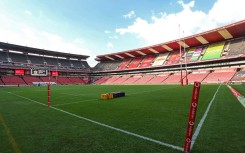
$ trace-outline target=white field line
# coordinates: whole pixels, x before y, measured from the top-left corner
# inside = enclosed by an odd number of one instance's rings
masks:
[[[118,128],[102,123],[86,118],[69,112],[63,110],[52,106],[49,107],[53,109],[69,115],[86,121],[96,124],[100,126],[101,126],[117,131],[123,133],[140,138],[144,140],[145,140],[156,143],[160,145],[168,147],[179,151],[183,151],[183,148],[178,146],[176,146],[172,144],[170,144],[157,140],[144,136],[128,131]],[[26,97],[22,96],[9,92],[8,93],[16,96],[30,101],[47,107],[47,105],[37,101],[30,99]]]
[[[218,92],[221,85],[222,84],[220,84],[213,97],[211,101],[210,101],[208,106],[198,125],[193,135],[191,145],[191,149],[192,149],[199,134],[205,120],[207,116],[213,102]]]
[[[91,101],[95,101],[100,99],[88,99],[90,100],[86,100],[74,102],[68,103],[64,103],[53,105],[51,106],[58,106],[67,105],[79,103]]]
[[[236,97],[238,101],[242,104],[243,107],[245,107],[245,100],[244,96],[240,96]],[[226,86],[231,90],[232,87],[228,85]]]

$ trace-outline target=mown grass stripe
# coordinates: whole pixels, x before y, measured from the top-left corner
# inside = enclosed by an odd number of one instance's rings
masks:
[[[17,144],[11,132],[9,127],[7,125],[3,117],[2,116],[1,112],[0,115],[0,122],[4,128],[5,130],[10,143],[12,146],[15,153],[21,153],[20,149],[19,149]]]

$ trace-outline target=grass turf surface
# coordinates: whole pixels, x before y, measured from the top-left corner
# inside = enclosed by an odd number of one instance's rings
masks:
[[[62,110],[106,124],[118,128],[125,130],[163,142],[182,147],[184,142],[192,90],[192,86],[184,87],[169,85],[129,85],[125,86],[95,85],[90,85],[86,86],[51,86],[51,105]],[[97,125],[92,123],[44,106],[38,104],[26,99],[16,96],[17,95],[46,104],[47,102],[47,87],[8,87],[0,89],[0,113],[13,137],[16,142],[17,146],[21,152],[117,152],[181,152],[176,150],[136,137]],[[198,138],[193,148],[192,152],[242,152],[245,147],[243,135],[245,124],[244,109],[239,103],[226,86],[222,86],[216,97]],[[214,94],[218,87],[217,85],[202,85],[196,121],[196,126],[200,120]],[[13,146],[11,142],[4,126],[0,123],[0,137],[3,138],[0,142],[0,152],[14,152]],[[100,93],[122,91],[126,92],[126,97],[110,100],[99,100]]]

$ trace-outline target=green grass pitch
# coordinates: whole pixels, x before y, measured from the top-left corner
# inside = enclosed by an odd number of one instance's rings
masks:
[[[150,141],[90,122],[78,117],[83,117],[103,124],[162,142],[176,146],[183,147],[193,86],[161,85],[73,85],[65,86],[51,86],[51,106],[54,108],[47,108],[47,87],[0,87],[0,153],[7,153],[17,152],[28,153],[44,153],[48,152],[57,153],[105,153],[132,152],[149,153],[162,152],[177,153],[181,151]],[[245,118],[245,109],[230,92],[227,86],[222,85],[219,90],[215,98],[200,132],[191,152],[196,153],[243,153],[245,146],[244,136]],[[199,100],[196,122],[195,128],[199,122],[218,88],[218,85],[202,85]],[[100,100],[100,94],[115,91],[125,91],[126,97],[109,100]],[[232,86],[245,95],[245,86]]]

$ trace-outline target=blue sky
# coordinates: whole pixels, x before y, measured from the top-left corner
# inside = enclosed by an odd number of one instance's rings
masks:
[[[189,35],[204,31],[244,19],[244,15],[243,8],[245,4],[244,0],[150,0],[142,0],[138,1],[126,0],[0,0],[0,41],[64,52],[88,55],[92,56],[87,60],[92,67],[97,63],[94,60],[95,56],[103,54],[124,51],[158,43],[169,41],[178,38],[178,25],[181,24],[181,30],[185,31],[185,35]]]

